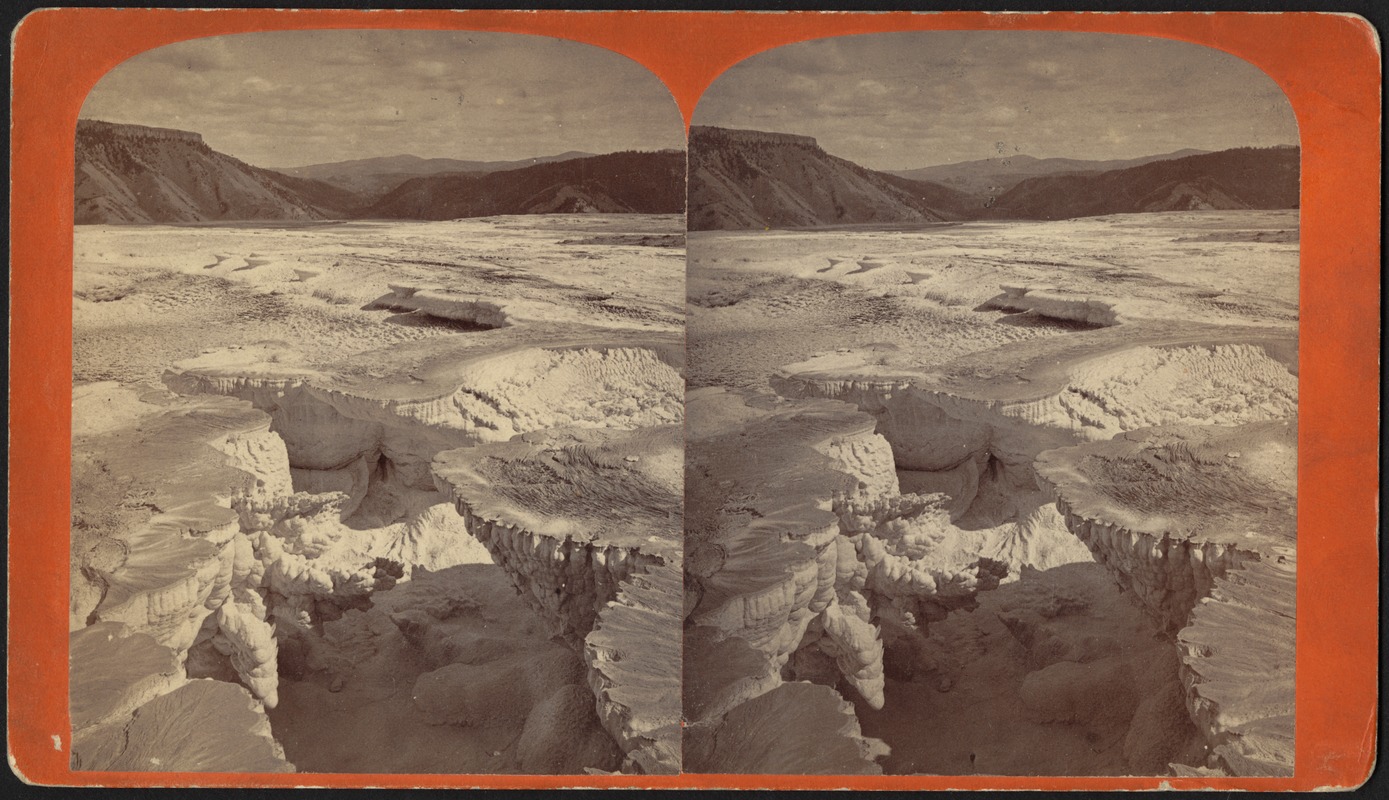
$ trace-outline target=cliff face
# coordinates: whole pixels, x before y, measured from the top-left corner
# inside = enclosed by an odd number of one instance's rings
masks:
[[[80,119],[76,136],[76,224],[116,223],[193,222],[216,220],[309,220],[339,217],[357,202],[351,193],[314,181],[289,177],[253,167],[207,146],[199,133]]]
[[[584,655],[598,717],[625,754],[624,770],[655,775],[679,772],[681,551],[681,430],[676,425],[632,430],[549,429],[519,436],[509,442],[447,451],[435,458],[433,470],[440,492],[452,500],[471,535],[483,543],[523,599],[550,632]]]
[[[629,433],[555,429],[527,434],[507,443],[466,448],[439,454],[433,468],[440,491],[456,505],[471,534],[487,546],[495,561],[512,576],[518,590],[556,635],[576,646],[590,633],[600,612],[616,597],[620,583],[654,566],[679,563],[680,500],[679,461],[682,450],[678,427],[668,426]]]
[[[595,627],[585,639],[584,656],[588,669],[588,684],[596,699],[598,716],[608,732],[624,751],[630,770],[647,774],[676,774],[682,767],[681,729],[684,718],[681,700],[682,665],[680,632],[682,589],[682,571],[677,563],[662,564],[637,574],[622,585],[616,598],[600,613]]]
[[[708,141],[717,141],[725,144],[750,146],[755,145],[783,145],[798,146],[819,151],[818,141],[813,137],[787,133],[762,131],[745,129],[722,128],[713,126],[693,125],[690,129],[690,137]]]

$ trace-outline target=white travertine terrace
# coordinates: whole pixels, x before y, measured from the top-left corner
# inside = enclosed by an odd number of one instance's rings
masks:
[[[74,445],[82,455],[77,476],[98,499],[108,497],[131,514],[100,525],[86,507],[89,498],[79,498],[74,517],[82,546],[118,555],[90,561],[74,572],[70,696],[73,711],[74,763],[84,769],[170,769],[184,771],[291,770],[269,732],[263,709],[277,704],[276,642],[262,596],[261,571],[232,506],[279,483],[288,486],[288,472],[262,472],[257,454],[284,448],[269,430],[269,418],[242,402],[224,398],[176,399],[154,389],[141,395],[111,384],[92,384],[74,391]],[[227,717],[167,749],[128,731],[167,724],[187,706],[226,704]],[[225,658],[240,685],[187,679],[185,667],[191,648],[210,645]],[[163,761],[146,765],[136,761],[143,752]]]
[[[682,460],[681,429],[675,425],[631,430],[555,429],[520,436],[510,442],[445,451],[435,458],[434,473],[441,493],[451,498],[471,535],[483,542],[524,599],[553,633],[584,654],[600,720],[627,756],[626,770],[668,774],[679,771],[679,638]]]
[[[889,608],[923,624],[951,608],[969,604],[976,593],[996,586],[1007,569],[990,560],[964,555],[902,531],[945,516],[933,499],[900,496],[888,442],[873,432],[873,418],[835,401],[788,401],[778,397],[704,388],[688,396],[686,583],[686,675],[698,675],[699,685],[687,690],[687,703],[701,708],[703,731],[731,723],[745,705],[775,689],[788,672],[828,679],[818,664],[825,663],[875,709],[883,705],[883,645],[876,614]],[[689,651],[694,641],[700,651],[730,652],[715,660]],[[863,757],[881,753],[880,744],[859,748]],[[856,720],[839,734],[859,737]],[[702,732],[695,731],[686,746],[698,749]],[[819,734],[833,737],[840,726],[831,725]],[[815,765],[801,763],[800,771],[817,772]]]
[[[770,380],[784,396],[844,399],[876,417],[876,430],[890,441],[898,466],[917,471],[917,484],[949,492],[948,517],[914,535],[945,542],[956,519],[1010,521],[1002,543],[971,542],[976,550],[1017,566],[1046,567],[1074,559],[1065,542],[1073,533],[1167,633],[1177,639],[1188,714],[1207,739],[1209,766],[1233,774],[1287,774],[1292,764],[1292,590],[1295,565],[1291,420],[1296,412],[1295,339],[1279,329],[1176,325],[1157,321],[1084,319],[1113,326],[966,356],[930,371],[912,368],[907,354],[839,352],[785,367]],[[1099,488],[1078,463],[1127,464]],[[892,579],[913,586],[925,585],[923,578],[902,569]],[[864,539],[870,556],[880,546]]]
[[[1175,634],[1189,714],[1208,742],[1207,767],[1238,775],[1291,775],[1293,759],[1296,532],[1296,425],[1286,420],[1231,427],[1164,427],[1132,432],[1109,441],[1050,451],[1038,457],[1038,471],[1053,487],[1068,524],[1164,629]]]

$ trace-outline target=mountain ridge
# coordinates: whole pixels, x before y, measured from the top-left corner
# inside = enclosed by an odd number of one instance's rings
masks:
[[[331,162],[297,167],[270,168],[285,175],[322,181],[363,195],[370,201],[374,201],[414,176],[451,173],[483,173],[512,170],[542,164],[595,156],[595,154],[573,150],[558,154],[524,159],[488,161],[447,158],[425,158],[408,154]]]
[[[906,170],[884,170],[889,174],[911,179],[934,181],[973,194],[996,194],[1006,191],[1029,177],[1059,174],[1104,172],[1138,166],[1155,161],[1172,159],[1212,152],[1193,148],[1185,148],[1171,152],[1125,159],[1092,160],[1057,157],[1039,157],[1023,154],[949,163]]]
[[[409,179],[359,213],[365,218],[447,219],[505,214],[550,213],[679,213],[684,210],[684,154],[680,151],[624,151],[615,153],[536,165],[514,170],[478,174],[456,173],[422,176]]]
[[[525,167],[478,172],[405,175],[386,192],[360,191],[304,175],[292,175],[251,165],[209,147],[197,132],[81,119],[76,131],[74,217],[76,224],[169,223],[218,221],[354,219],[368,217],[403,219],[441,219],[502,214],[600,212],[613,213],[680,213],[683,209],[684,151],[628,152],[597,157],[575,151],[518,162],[475,162],[496,165],[527,163]],[[387,156],[387,163],[425,169],[441,166],[428,158]],[[381,163],[369,159],[343,163],[370,170]],[[475,198],[460,196],[464,191],[475,191]]]
[[[1002,192],[968,193],[942,183],[872,170],[825,152],[813,138],[791,134],[692,125],[690,137],[689,230],[781,228],[993,219],[1060,219],[1120,213],[1211,209],[1296,208],[1299,195],[1300,149],[1294,146],[1245,148],[1181,155],[1184,151],[1118,162],[1088,162],[1092,164],[1141,162],[1135,165],[1104,171],[1066,171],[1027,177]],[[1042,170],[1073,166],[1081,161],[1025,158],[1016,160]]]

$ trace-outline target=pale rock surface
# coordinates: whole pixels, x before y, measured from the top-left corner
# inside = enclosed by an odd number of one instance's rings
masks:
[[[735,707],[713,725],[687,727],[685,746],[688,771],[713,772],[728,774],[837,775],[882,774],[875,760],[888,753],[881,741],[863,736],[851,705],[831,688],[804,682],[789,682]]]
[[[561,687],[534,707],[527,718],[517,743],[519,768],[522,772],[537,774],[581,774],[585,769],[609,770],[619,765],[620,752],[612,739],[601,731],[592,729],[593,697],[585,687],[571,684]]]
[[[400,565],[406,578],[415,565],[434,570],[488,559],[486,551],[466,530],[466,522],[442,506],[447,497],[437,491],[430,463],[440,451],[504,440],[530,429],[569,425],[582,429],[655,427],[680,419],[681,383],[671,337],[659,332],[638,335],[575,330],[560,336],[552,326],[538,332],[524,326],[495,332],[501,339],[436,340],[358,356],[329,370],[305,368],[288,349],[260,346],[205,354],[166,372],[165,383],[183,393],[228,394],[248,400],[271,415],[272,427],[285,440],[294,494],[266,493],[242,504],[243,526],[262,533],[255,543],[276,596],[271,605],[307,625],[314,620],[314,608],[331,599],[365,598],[375,586],[379,558]],[[534,341],[554,343],[548,346],[528,346]]]
[[[597,624],[585,639],[584,657],[588,670],[588,684],[597,702],[597,713],[607,731],[620,746],[628,763],[623,770],[645,774],[679,774],[681,766],[681,672],[682,571],[677,563],[666,563],[634,575],[620,587],[618,595],[599,615]]]
[[[936,498],[900,494],[888,442],[873,433],[873,418],[834,401],[790,401],[774,396],[701,388],[688,396],[686,583],[686,713],[705,727],[686,736],[686,758],[711,730],[776,688],[781,678],[802,676],[834,686],[841,679],[872,708],[884,704],[884,651],[879,616],[897,612],[913,626],[944,617],[946,608],[968,606],[978,592],[997,586],[1007,568],[945,547],[935,548],[923,537],[903,536],[904,525],[949,523]],[[803,735],[856,738],[858,731],[827,723],[827,728]],[[716,769],[721,753],[713,754],[702,769]],[[870,759],[884,753],[858,748],[859,757]],[[782,756],[767,750],[768,767]]]
[[[445,451],[435,459],[434,471],[440,492],[453,501],[470,534],[486,545],[495,562],[509,573],[517,590],[554,633],[577,647],[592,629],[601,610],[616,597],[621,582],[647,569],[679,562],[682,496],[680,427],[666,426],[628,431],[617,430],[557,429],[519,436],[511,442]]]
[[[93,384],[74,391],[74,450],[97,469],[75,471],[79,488],[96,493],[77,499],[74,534],[112,542],[120,557],[89,565],[85,573],[102,594],[85,621],[120,621],[135,631],[148,633],[182,658],[201,636],[218,635],[233,658],[238,676],[264,703],[275,704],[275,649],[262,598],[256,593],[260,581],[232,506],[288,483],[284,468],[274,469],[277,438],[268,430],[269,419],[243,403],[225,398],[176,399],[153,388],[139,393],[110,384]],[[105,526],[88,523],[86,506],[106,501],[142,513],[109,519]]]
[[[1068,523],[1166,631],[1176,634],[1187,709],[1208,742],[1207,766],[1240,775],[1290,775],[1293,757],[1296,534],[1296,426],[1290,419],[1231,427],[1167,427],[1135,431],[1110,441],[1043,453],[1038,460],[1039,473],[1053,484]]]
[[[506,720],[525,721],[529,711],[558,687],[584,684],[583,664],[569,648],[559,645],[548,648],[481,664],[452,663],[422,675],[414,684],[413,699],[418,709],[435,724],[462,725],[487,725]]]
[[[1012,565],[1044,568],[1087,559],[1051,506],[1050,497],[1035,477],[1031,461],[1042,451],[1155,425],[1259,422],[1285,417],[1296,410],[1297,379],[1287,366],[1289,339],[1261,330],[1178,328],[1170,324],[1141,320],[1130,324],[1067,336],[1064,341],[1036,340],[968,356],[930,370],[912,366],[910,352],[842,350],[783,367],[771,377],[771,384],[786,397],[827,397],[847,401],[874,415],[879,433],[889,440],[902,480],[914,490],[948,492],[951,521],[988,534],[972,536],[980,554]],[[1215,344],[1188,347],[1197,330]]]
[[[576,650],[564,648],[565,676],[535,687],[530,706],[479,726],[430,725],[409,696],[419,677],[455,663],[497,669],[530,662],[558,647],[506,590],[507,578],[436,488],[431,462],[437,453],[558,426],[610,433],[673,425],[682,417],[683,252],[655,234],[681,229],[677,217],[590,215],[486,219],[428,224],[348,223],[344,225],[85,228],[75,238],[74,375],[78,398],[93,392],[91,410],[73,419],[78,436],[128,436],[128,419],[145,418],[147,404],[234,409],[256,416],[256,425],[199,443],[236,481],[206,481],[200,490],[225,524],[214,530],[191,526],[217,547],[216,558],[193,559],[195,590],[162,602],[155,636],[167,637],[187,674],[250,686],[269,710],[277,735],[310,770],[512,772],[524,769],[611,770],[625,757],[630,769],[659,766],[674,748],[646,746],[661,729],[625,705],[650,688],[626,677],[618,663],[639,664],[624,632],[601,646],[605,706],[590,694],[581,738],[593,743],[557,765],[531,747],[522,759],[516,743],[535,706],[554,701],[532,721],[528,742],[546,750],[559,722],[573,722],[576,696],[595,675]],[[73,629],[102,620],[100,605],[118,598],[83,576],[119,573],[129,563],[124,542],[103,533],[137,530],[175,504],[145,505],[149,494],[122,472],[94,459],[75,472],[74,497],[94,501],[74,514]],[[614,589],[633,588],[612,604],[611,632],[643,628],[642,586],[612,581]],[[639,442],[624,453],[658,482],[679,484],[680,456],[646,453]],[[229,395],[175,400],[153,387],[116,391],[84,385],[96,378],[154,381],[163,371],[165,385],[188,395]],[[395,277],[391,291],[429,306],[393,313],[364,308],[380,294],[383,266]],[[642,734],[615,745],[608,730]],[[135,434],[163,438],[166,428],[146,426]]]
[[[185,681],[181,666],[174,651],[158,643],[148,634],[133,632],[127,625],[111,622],[100,622],[71,633],[69,639],[70,676],[69,709],[74,739],[87,729],[125,718],[146,702],[177,687]]]
[[[817,617],[784,662],[700,616],[700,591],[686,598],[686,706],[716,718],[769,695],[767,672],[839,686],[854,703],[864,734],[893,744],[880,766],[889,773],[1043,775],[1228,774],[1241,756],[1246,775],[1274,766],[1284,726],[1277,703],[1250,696],[1260,684],[1240,655],[1256,653],[1210,620],[1242,617],[1260,632],[1270,628],[1253,613],[1282,609],[1282,598],[1249,595],[1247,585],[1280,585],[1269,576],[1246,576],[1251,567],[1289,569],[1295,557],[1246,563],[1200,585],[1215,597],[1233,576],[1245,576],[1230,600],[1203,601],[1208,627],[1187,626],[1176,598],[1197,594],[1195,571],[1170,586],[1174,627],[1113,585],[1119,563],[1158,565],[1148,549],[1101,534],[1096,553],[1077,536],[1035,461],[1039,455],[1155,425],[1274,424],[1296,412],[1298,287],[1296,211],[1131,214],[1069,221],[691,234],[687,285],[691,452],[706,428],[733,430],[755,424],[758,411],[725,401],[702,421],[693,411],[701,392],[776,392],[793,401],[834,398],[868,413],[892,450],[898,489],[887,496],[853,485],[827,495],[848,535],[817,566],[841,583],[832,593],[817,579],[804,595],[837,605],[828,623],[852,640],[858,594],[868,601],[882,642],[883,700],[847,691],[860,647],[836,647]],[[959,607],[932,609],[876,601],[870,585],[915,590],[943,582],[930,566],[937,555],[947,563],[966,553],[1010,566],[1002,583]],[[703,718],[687,729],[686,765],[719,772],[722,764],[705,764],[711,723]],[[690,576],[715,572],[732,553],[690,548],[685,564]],[[717,487],[722,469],[691,469],[691,543],[700,536],[697,478]],[[1264,448],[1232,447],[1258,473],[1287,475]],[[758,466],[790,475],[815,459],[795,458]],[[1275,665],[1269,695],[1281,699],[1284,673]],[[1281,636],[1263,660],[1284,664]],[[1253,719],[1252,707],[1265,707],[1275,722]],[[902,557],[922,559],[922,570],[906,569]],[[732,508],[761,508],[743,499]]]
[[[193,680],[142,705],[131,719],[102,727],[73,748],[77,769],[116,772],[242,772],[261,773],[294,772],[294,767],[285,761],[283,751],[272,735],[263,705],[240,686],[216,680]]]

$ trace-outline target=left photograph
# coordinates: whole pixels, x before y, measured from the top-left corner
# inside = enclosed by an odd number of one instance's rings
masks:
[[[76,122],[69,683],[73,768],[90,771],[522,774],[676,773],[680,770],[686,157],[683,119],[664,85],[634,61],[597,47],[537,36],[474,32],[356,30],[255,32],[188,41],[149,51],[118,65],[90,93]]]

